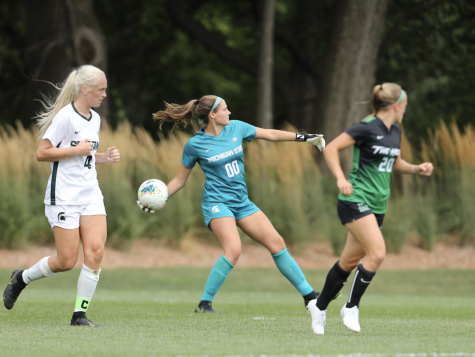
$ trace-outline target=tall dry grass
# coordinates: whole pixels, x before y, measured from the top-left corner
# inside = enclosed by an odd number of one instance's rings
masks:
[[[166,207],[154,214],[146,214],[136,207],[137,189],[145,179],[156,178],[168,183],[175,175],[180,165],[183,147],[189,138],[188,134],[176,131],[156,141],[143,128],[133,128],[126,121],[113,131],[104,123],[100,133],[101,143],[99,151],[104,152],[109,146],[117,146],[121,153],[121,163],[97,165],[98,176],[108,214],[108,245],[125,246],[138,236],[162,239],[178,244],[185,236],[208,236],[212,234],[205,228],[201,211],[201,199],[204,176],[199,166],[194,169],[184,188],[171,198]],[[436,169],[434,179],[421,178],[405,175],[394,177],[392,194],[384,227],[385,237],[389,250],[400,251],[410,232],[418,233],[420,246],[430,250],[438,238],[448,233],[458,235],[462,243],[475,243],[474,203],[475,189],[472,184],[475,167],[475,152],[469,149],[475,137],[474,127],[467,127],[461,133],[455,124],[448,127],[441,123],[441,127],[430,135],[430,139],[422,143],[421,155],[424,160],[434,162]],[[337,188],[333,178],[321,174],[316,161],[317,151],[313,146],[293,142],[273,143],[257,140],[245,146],[246,175],[250,197],[266,214],[289,245],[297,247],[303,243],[318,239],[327,239],[337,254],[341,252],[346,238],[346,230],[340,223],[336,213]],[[36,162],[35,155],[38,144],[35,131],[18,126],[0,129],[0,247],[16,247],[32,242],[38,243],[52,242],[52,234],[44,214],[43,198],[50,169],[49,164]],[[419,161],[404,135],[401,145],[403,159],[414,162]],[[289,126],[283,130],[296,131]]]
[[[475,130],[472,125],[464,126],[462,133],[454,121],[448,126],[441,121],[440,127],[434,133],[430,133],[429,140],[422,143],[422,156],[424,160],[433,162],[436,168],[432,195],[439,219],[439,230],[453,234],[458,235],[462,244],[475,244],[475,188],[474,184],[475,176],[475,152],[473,148],[475,137]]]

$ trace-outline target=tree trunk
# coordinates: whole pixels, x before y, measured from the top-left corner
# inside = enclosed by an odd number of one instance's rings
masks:
[[[26,30],[27,46],[27,62],[34,79],[57,83],[63,82],[74,67],[86,64],[91,64],[105,71],[107,61],[105,41],[94,13],[91,0],[76,1],[72,0],[25,0],[26,22],[28,26]],[[32,81],[31,88],[32,98],[39,98],[39,92],[47,94],[52,93],[52,87],[46,83],[36,81]],[[108,117],[108,106],[106,100],[100,107],[95,109],[103,116]],[[42,108],[36,103],[33,109],[35,114]]]
[[[382,32],[388,0],[346,0],[341,2],[340,15],[337,20],[333,33],[332,46],[328,52],[322,88],[323,95],[319,104],[322,121],[319,128],[328,141],[333,139],[353,123],[362,120],[368,113],[368,102],[374,82],[376,66],[376,59],[381,40]]]
[[[257,111],[257,126],[264,128],[273,128],[273,47],[274,35],[273,37],[274,25],[275,0],[263,0],[262,22],[260,44],[259,72],[258,83],[258,98],[257,102],[258,106]]]

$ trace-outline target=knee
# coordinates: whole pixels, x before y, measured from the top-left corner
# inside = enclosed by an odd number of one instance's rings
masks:
[[[355,259],[353,260],[340,260],[339,264],[342,270],[346,272],[350,272],[357,267],[360,262],[360,259]]]
[[[277,254],[279,253],[286,248],[286,246],[285,242],[281,236],[279,234],[275,236],[268,239],[269,244],[266,244],[267,249],[269,250],[271,254]]]
[[[68,271],[72,269],[73,269],[77,262],[77,257],[73,257],[59,258],[58,256],[58,264],[57,269],[60,271]]]
[[[236,264],[240,256],[241,252],[241,247],[240,245],[236,245],[236,246],[229,247],[225,249],[224,254],[229,261],[234,265]]]
[[[104,254],[104,245],[100,244],[98,244],[92,246],[88,249],[84,251],[85,257],[85,259],[87,255],[87,260],[97,262],[95,263],[99,263],[102,261]]]
[[[384,250],[379,250],[371,255],[369,258],[372,260],[375,265],[380,266],[383,262],[385,259],[386,255],[386,251]]]

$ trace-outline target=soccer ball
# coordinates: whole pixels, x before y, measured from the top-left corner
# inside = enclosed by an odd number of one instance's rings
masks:
[[[155,179],[151,179],[142,183],[138,191],[138,199],[141,206],[150,210],[157,210],[163,208],[166,204],[169,197],[169,193],[167,185],[163,182],[159,180]]]

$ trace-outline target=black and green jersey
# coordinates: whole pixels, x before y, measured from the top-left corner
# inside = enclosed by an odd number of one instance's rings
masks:
[[[355,140],[353,158],[353,168],[351,172],[349,181],[353,186],[353,194],[349,197],[339,194],[339,200],[361,203],[366,205],[375,213],[381,214],[386,212],[387,200],[390,194],[390,185],[392,169],[395,162],[400,153],[401,128],[396,124],[392,124],[390,131],[378,117],[371,117],[350,127],[346,132]],[[362,209],[367,209],[367,207],[362,207]]]

